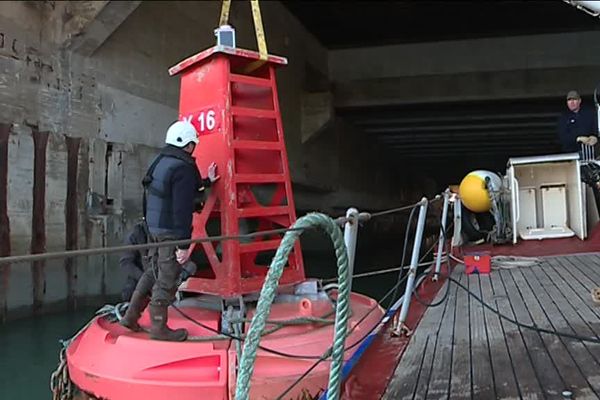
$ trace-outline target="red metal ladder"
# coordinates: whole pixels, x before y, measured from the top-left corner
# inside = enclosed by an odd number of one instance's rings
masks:
[[[180,119],[189,119],[198,129],[200,142],[194,154],[200,171],[205,176],[209,164],[213,161],[217,162],[221,178],[211,190],[203,209],[194,219],[194,237],[221,235],[230,236],[289,227],[296,219],[287,154],[285,146],[274,68],[288,62],[282,57],[270,56],[264,61],[257,52],[223,47],[214,47],[181,62],[170,70],[171,75],[181,73]],[[273,235],[225,241],[221,243],[206,243],[196,246],[192,257],[203,266],[197,276],[189,279],[182,289],[193,292],[208,293],[228,297],[259,291],[268,270],[268,265],[284,234]],[[281,284],[293,284],[305,279],[300,247],[297,243],[281,278]]]

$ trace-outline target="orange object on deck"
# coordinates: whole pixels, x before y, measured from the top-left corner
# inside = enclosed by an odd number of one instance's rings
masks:
[[[465,272],[468,274],[476,273],[481,274],[489,274],[491,271],[491,257],[489,252],[482,252],[480,253],[475,253],[465,254],[464,258],[465,268]]]

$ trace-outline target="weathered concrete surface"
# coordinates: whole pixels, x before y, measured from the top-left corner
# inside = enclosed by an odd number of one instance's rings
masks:
[[[11,127],[7,139],[8,163],[0,165],[0,176],[7,175],[7,218],[10,228],[10,253],[14,255],[30,253],[33,232],[34,132],[49,132],[44,164],[44,204],[36,213],[44,217],[43,242],[46,251],[118,245],[141,213],[141,179],[150,161],[162,144],[165,130],[177,116],[179,80],[167,75],[167,69],[184,58],[214,44],[213,30],[218,20],[220,2],[139,2],[87,1],[80,2],[0,2],[0,123]],[[359,132],[338,122],[329,124],[303,145],[301,103],[305,93],[328,90],[328,51],[278,2],[262,2],[262,14],[270,52],[288,57],[291,64],[279,72],[278,83],[285,134],[293,180],[305,195],[298,194],[297,205],[302,210],[317,208],[330,211],[349,205],[383,204],[392,182],[390,175],[376,164],[376,156],[365,151]],[[86,298],[118,295],[124,277],[114,256],[47,261],[42,268],[35,268],[37,280],[33,277],[31,264],[11,265],[7,288],[0,286],[0,320],[6,315],[6,310],[32,310],[34,289],[37,296],[36,308],[41,312],[66,301],[71,308]],[[241,1],[232,5],[230,21],[236,27],[239,47],[257,48],[249,5]],[[371,165],[373,170],[365,171],[364,165]]]
[[[552,34],[450,41],[431,43],[394,45],[377,47],[331,51],[329,61],[330,75],[334,80],[335,107],[346,107],[476,100],[490,100],[563,96],[569,89],[576,88],[583,94],[590,94],[597,83],[597,72],[600,68],[600,31],[560,34]]]
[[[76,2],[65,2],[65,14],[72,16],[63,26],[61,42],[60,46],[69,51],[72,51],[82,56],[89,57],[101,46],[141,3],[141,1],[80,1]]]
[[[32,235],[31,229],[32,225],[33,161],[33,140],[31,136],[31,130],[20,130],[21,126],[15,126],[12,131],[18,130],[19,134],[13,134],[9,135],[8,158],[8,214],[11,230],[11,254],[22,254],[29,253],[29,248]],[[33,304],[32,288],[33,283],[30,265],[21,263],[11,265],[8,289],[6,294],[8,309]]]
[[[399,76],[417,76],[491,71],[509,71],[523,69],[541,69],[600,65],[600,31],[585,32],[476,39],[413,44],[405,44],[355,49],[334,50],[330,52],[330,73],[339,81],[372,78],[385,78]],[[369,68],[364,68],[364,64],[369,64]]]
[[[11,252],[10,237],[10,222],[8,216],[8,143],[11,125],[5,124],[0,124],[0,257],[8,256]],[[7,295],[10,279],[10,265],[2,265],[0,268],[0,321],[4,321],[8,309],[7,300]]]

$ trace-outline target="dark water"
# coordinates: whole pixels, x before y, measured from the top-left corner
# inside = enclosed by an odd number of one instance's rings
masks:
[[[49,387],[49,378],[52,371],[56,368],[58,361],[58,353],[61,347],[59,340],[68,338],[81,328],[94,314],[94,308],[70,313],[63,313],[13,321],[0,326],[0,400],[25,400],[52,399]]]
[[[59,340],[69,338],[83,326],[94,315],[95,308],[68,313],[61,313],[14,321],[0,326],[0,400],[23,400],[52,399],[49,387],[49,377],[57,365],[60,347]],[[355,272],[358,273],[370,270],[387,268],[400,264],[400,245],[393,243],[383,248],[359,249],[357,253]],[[305,254],[305,263],[306,275],[310,277],[325,278],[336,276],[336,260],[333,252],[321,252],[317,254]],[[382,275],[354,280],[353,287],[354,291],[379,299],[393,286],[397,278],[397,273]]]

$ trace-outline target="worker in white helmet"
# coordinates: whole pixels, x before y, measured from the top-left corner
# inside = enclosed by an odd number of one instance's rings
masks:
[[[143,181],[145,191],[144,198],[144,215],[146,220],[149,240],[158,242],[187,239],[191,239],[192,219],[196,199],[201,189],[209,186],[219,178],[216,172],[216,164],[212,163],[208,170],[208,179],[202,179],[192,155],[198,142],[197,131],[191,123],[186,121],[177,121],[170,126],[167,132],[165,141],[166,145],[152,163]],[[145,307],[150,303],[151,328],[150,335],[152,339],[171,341],[184,341],[187,337],[187,331],[183,329],[172,330],[167,326],[168,306],[175,298],[177,282],[183,266],[188,260],[187,246],[176,247],[164,246],[157,249],[156,268],[148,268],[140,279],[132,296],[130,305],[120,324],[134,331],[141,330],[138,321]]]

